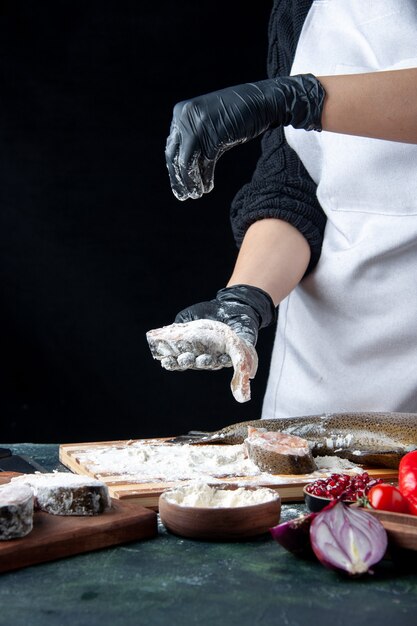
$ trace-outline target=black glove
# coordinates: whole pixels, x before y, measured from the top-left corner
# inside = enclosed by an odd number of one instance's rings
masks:
[[[215,299],[190,306],[179,313],[175,319],[175,323],[182,323],[202,319],[209,319],[225,323],[229,326],[243,339],[249,344],[256,345],[259,329],[270,325],[276,321],[277,311],[271,298],[267,293],[257,287],[246,285],[236,285],[219,290]]]
[[[248,83],[220,90],[175,105],[165,154],[172,190],[178,199],[197,198],[211,191],[214,185],[214,170],[217,161],[226,150],[260,135],[269,128],[281,125],[310,130],[321,130],[321,118],[325,92],[321,84],[316,77],[310,74],[269,79],[254,83]]]

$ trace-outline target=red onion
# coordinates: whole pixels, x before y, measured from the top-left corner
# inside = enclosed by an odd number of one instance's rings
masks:
[[[310,542],[310,528],[311,522],[318,513],[310,513],[280,524],[270,529],[270,533],[275,540],[287,550],[299,556],[314,556]]]
[[[361,509],[346,505],[342,502],[332,502],[313,518],[310,528],[310,539],[312,548],[316,556],[326,567],[343,570],[352,575],[371,573],[370,567],[380,561],[384,555],[387,547],[387,534],[381,522],[371,514]]]

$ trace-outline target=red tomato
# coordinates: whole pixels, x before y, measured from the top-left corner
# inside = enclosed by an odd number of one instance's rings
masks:
[[[408,503],[409,507],[409,512],[413,515],[417,515],[417,494],[410,494],[407,498]]]
[[[389,484],[381,483],[371,487],[367,495],[368,500],[372,507],[379,510],[383,510],[400,513],[409,513],[409,504],[407,498],[402,494],[398,488]]]
[[[412,451],[402,457],[399,464],[398,486],[402,494],[407,497],[412,494],[417,496],[417,451]]]

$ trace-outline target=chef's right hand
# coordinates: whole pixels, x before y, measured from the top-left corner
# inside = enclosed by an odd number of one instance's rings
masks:
[[[270,325],[276,321],[277,311],[271,298],[264,290],[248,285],[234,285],[220,290],[214,299],[195,304],[181,311],[175,318],[175,323],[183,323],[203,319],[209,319],[225,323],[235,331],[237,335],[249,344],[255,346],[257,341],[259,329]]]

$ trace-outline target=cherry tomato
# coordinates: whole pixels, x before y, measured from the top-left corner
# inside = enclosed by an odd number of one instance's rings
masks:
[[[402,494],[407,497],[412,494],[417,495],[417,451],[412,451],[402,457],[399,464],[398,486]]]
[[[371,487],[367,495],[368,500],[372,507],[379,510],[383,510],[400,513],[409,513],[409,504],[407,498],[402,494],[398,488],[392,485],[384,483],[381,483]]]

